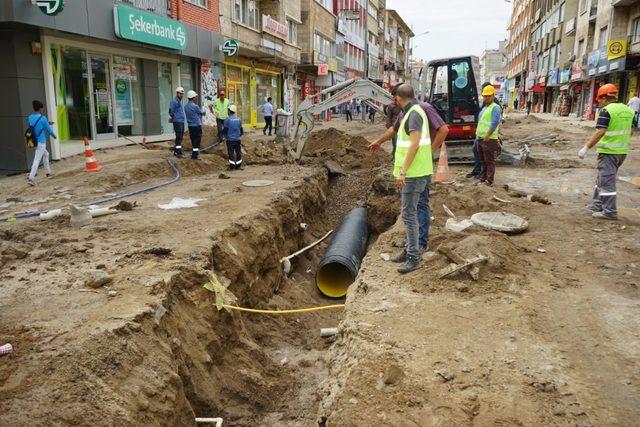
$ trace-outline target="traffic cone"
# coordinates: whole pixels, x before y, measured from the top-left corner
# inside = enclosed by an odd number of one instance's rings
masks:
[[[101,167],[94,156],[93,151],[90,146],[88,138],[84,137],[85,155],[86,163],[85,167],[85,171],[90,172],[95,172],[100,171]]]
[[[444,182],[448,181],[450,176],[449,172],[447,152],[446,145],[447,144],[443,143],[440,151],[438,163],[436,172],[435,177],[435,182]]]

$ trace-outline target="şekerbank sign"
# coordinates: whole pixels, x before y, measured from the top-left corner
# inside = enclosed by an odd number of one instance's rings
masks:
[[[177,50],[185,50],[187,46],[187,33],[186,29],[179,21],[163,17],[128,6],[119,3],[114,8],[114,18],[115,32],[116,36],[125,39]]]

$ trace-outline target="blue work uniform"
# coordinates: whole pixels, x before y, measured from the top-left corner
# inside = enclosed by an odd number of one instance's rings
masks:
[[[242,121],[238,118],[236,114],[231,113],[229,117],[224,121],[223,136],[226,141],[227,145],[230,169],[240,169],[242,164],[241,138],[244,132],[242,125]]]

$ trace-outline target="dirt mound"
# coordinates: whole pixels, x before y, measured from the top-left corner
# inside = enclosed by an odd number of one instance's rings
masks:
[[[350,169],[368,169],[379,166],[388,158],[390,162],[390,156],[386,153],[380,151],[374,154],[368,151],[369,140],[361,136],[353,136],[332,127],[311,133],[305,145],[303,156],[306,159],[320,158],[324,160],[331,159]]]
[[[543,123],[547,123],[548,121],[538,117],[534,115],[529,115],[521,119],[520,123],[527,124]]]
[[[534,168],[556,168],[560,169],[565,168],[567,169],[584,167],[584,164],[577,160],[571,159],[552,159],[536,157],[529,156],[526,160],[526,166]]]

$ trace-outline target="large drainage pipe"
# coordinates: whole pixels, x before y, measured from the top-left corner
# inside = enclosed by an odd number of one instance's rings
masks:
[[[344,217],[340,226],[334,235],[318,267],[316,275],[316,284],[319,290],[328,297],[339,298],[346,295],[348,287],[354,282],[359,270],[365,251],[368,238],[367,208],[355,208]]]

